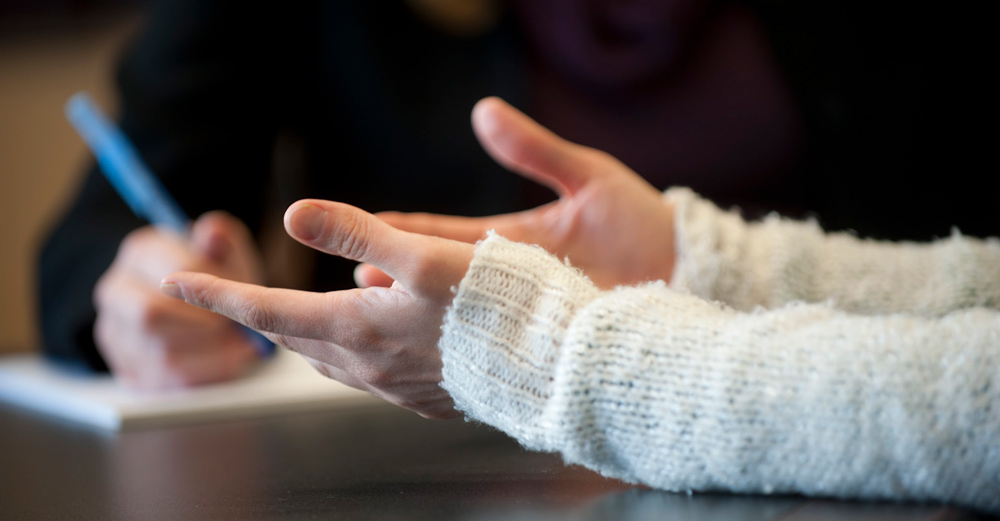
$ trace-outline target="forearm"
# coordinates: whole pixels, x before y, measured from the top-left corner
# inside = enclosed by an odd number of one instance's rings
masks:
[[[772,308],[796,301],[811,302],[829,301],[837,308],[854,313],[873,314],[904,312],[928,316],[939,316],[954,310],[975,307],[1000,308],[1000,242],[959,236],[924,244],[881,242],[861,239],[845,233],[825,233],[816,223],[795,221],[772,216],[760,222],[748,223],[735,213],[721,211],[711,203],[684,189],[669,190],[666,196],[675,205],[678,258],[672,286],[708,299],[722,301],[738,309],[749,310],[759,306]]]
[[[1000,332],[1000,315],[982,308],[937,319],[853,316],[822,305],[799,305],[749,315],[656,285],[599,293],[574,279],[569,287],[560,277],[573,277],[572,271],[521,245],[518,276],[512,276],[511,264],[494,260],[511,258],[503,239],[490,239],[481,246],[448,314],[443,338],[444,386],[467,415],[498,427],[531,448],[559,452],[570,462],[582,464],[611,476],[671,490],[714,489],[748,492],[786,492],[852,497],[955,501],[983,508],[1000,509],[994,492],[1000,485],[1000,461],[992,445],[1000,434],[1000,422],[989,408],[1000,401],[1000,356],[994,343]],[[555,321],[543,320],[538,305],[563,310],[572,315]]]

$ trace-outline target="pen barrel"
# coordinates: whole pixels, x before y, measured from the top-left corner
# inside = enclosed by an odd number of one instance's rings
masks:
[[[183,234],[187,232],[190,220],[178,204],[169,194],[157,178],[151,173],[124,134],[108,120],[88,95],[79,93],[70,98],[66,106],[66,116],[92,151],[104,175],[120,194],[134,213],[153,224]]]
[[[65,106],[66,116],[92,151],[104,175],[136,215],[159,227],[169,229],[187,237],[190,220],[166,189],[145,165],[137,152],[125,135],[109,120],[87,94],[80,92],[71,97]],[[247,337],[261,357],[271,356],[275,349],[274,344],[259,332],[241,325]]]

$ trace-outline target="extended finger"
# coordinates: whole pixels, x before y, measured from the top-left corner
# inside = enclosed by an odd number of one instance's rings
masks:
[[[469,243],[473,243],[483,238],[488,230],[495,228],[495,218],[473,218],[422,213],[380,212],[376,216],[393,227],[402,230],[419,234],[436,236]]]
[[[353,300],[361,290],[351,290],[329,293],[316,293],[294,290],[270,288],[228,280],[204,273],[178,272],[165,277],[161,283],[161,291],[174,298],[180,298],[188,303],[222,315],[253,329],[284,336],[326,340],[336,342],[350,336],[364,320],[355,311]]]
[[[538,208],[526,211],[485,217],[467,217],[422,213],[382,212],[375,215],[394,228],[418,234],[435,236],[468,243],[474,243],[484,238],[488,230],[493,230],[502,235],[520,241],[526,230],[537,224]]]
[[[553,189],[561,196],[572,195],[588,182],[594,173],[588,154],[589,149],[565,140],[550,131],[499,98],[490,97],[479,101],[473,109],[472,118],[473,128],[481,144],[493,158],[506,167]]]
[[[207,311],[190,306],[168,297],[154,287],[133,275],[125,273],[110,275],[102,279],[95,289],[95,304],[101,314],[112,318],[118,323],[133,329],[138,329],[145,332],[171,336],[192,334],[196,335],[215,334],[220,330],[232,326],[231,322]]]

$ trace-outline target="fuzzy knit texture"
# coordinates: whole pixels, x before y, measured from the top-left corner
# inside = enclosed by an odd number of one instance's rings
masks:
[[[825,234],[816,224],[773,217],[752,224],[685,189],[671,189],[664,195],[675,205],[678,263],[672,281],[600,291],[578,270],[536,246],[514,243],[492,233],[481,243],[446,315],[441,342],[444,386],[466,417],[493,425],[532,449],[561,453],[567,463],[580,464],[612,477],[673,491],[721,490],[745,493],[794,493],[845,498],[948,502],[1000,513],[1000,257],[1000,243],[958,235],[927,244],[875,242],[844,234]]]

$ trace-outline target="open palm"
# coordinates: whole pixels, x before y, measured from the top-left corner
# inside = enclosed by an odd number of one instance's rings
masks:
[[[477,103],[472,116],[473,128],[486,151],[505,167],[551,188],[560,196],[558,200],[528,211],[476,218],[417,213],[382,212],[379,217],[398,229],[468,242],[478,241],[491,229],[511,240],[536,244],[561,257],[566,257],[601,287],[670,279],[674,263],[673,212],[658,191],[625,165],[606,153],[563,140],[498,98],[487,98]],[[392,281],[373,266],[362,265],[356,274],[361,286],[389,285]]]

